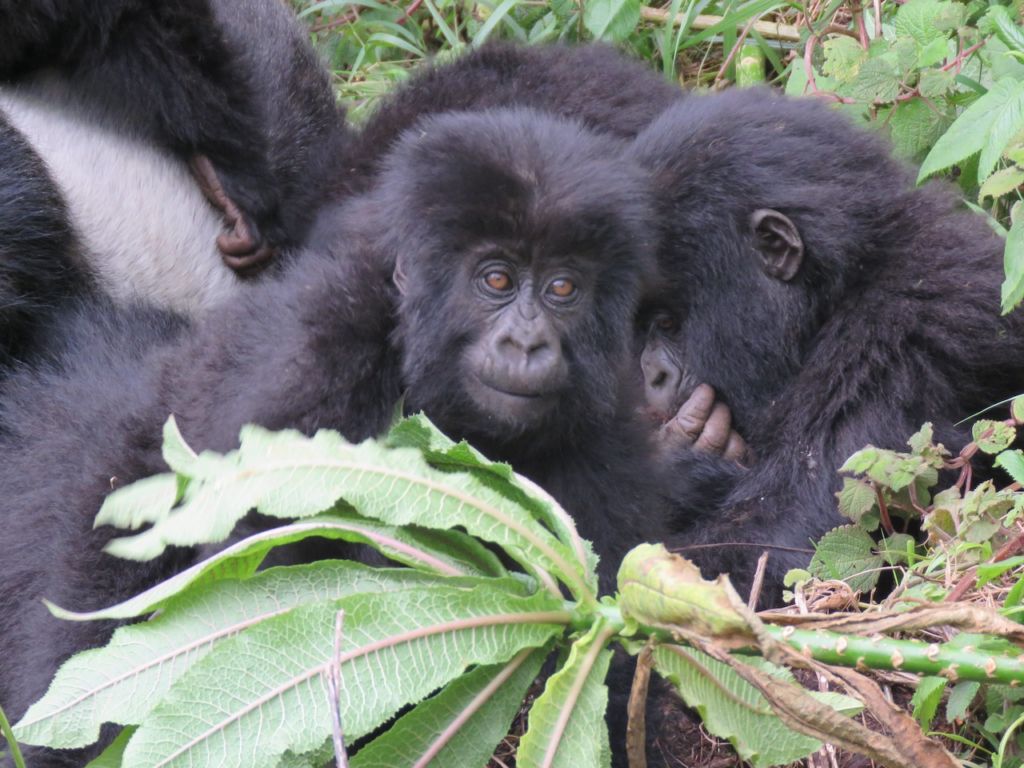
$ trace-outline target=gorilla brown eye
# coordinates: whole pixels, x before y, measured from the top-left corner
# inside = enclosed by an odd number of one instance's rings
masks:
[[[554,280],[550,285],[548,290],[556,296],[563,299],[571,297],[576,291],[576,286],[571,280],[563,278]]]
[[[489,288],[497,292],[506,292],[511,286],[511,278],[507,272],[498,270],[494,270],[487,273],[484,277],[484,281]]]
[[[677,331],[677,323],[675,317],[669,314],[660,314],[654,320],[654,326],[659,330],[667,333]]]

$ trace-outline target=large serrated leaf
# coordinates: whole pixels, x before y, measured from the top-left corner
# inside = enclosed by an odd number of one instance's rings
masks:
[[[223,456],[203,452],[195,464],[203,463],[201,477],[191,479],[181,504],[143,533],[112,542],[109,549],[120,556],[148,559],[161,553],[168,546],[223,541],[240,518],[253,508],[270,517],[304,518],[329,509],[342,498],[362,514],[395,526],[412,524],[440,530],[462,527],[470,534],[499,545],[525,569],[547,579],[550,573],[562,578],[576,596],[592,594],[592,574],[587,574],[571,549],[535,520],[531,513],[468,472],[446,472],[430,467],[419,449],[387,448],[369,439],[355,446],[333,431],[321,430],[310,439],[294,431],[271,432],[251,425],[242,429],[239,449]],[[98,516],[98,522],[109,523],[107,503]]]
[[[463,440],[457,444],[441,432],[422,413],[400,420],[386,436],[386,444],[392,447],[415,447],[422,451],[430,464],[435,467],[470,471],[495,490],[531,512],[573,550],[579,563],[589,572],[595,572],[597,560],[590,543],[580,537],[574,521],[549,493],[529,479],[515,473],[509,464],[490,460]]]
[[[675,685],[688,705],[697,709],[706,728],[715,735],[728,740],[740,756],[758,768],[791,763],[804,757],[820,747],[820,742],[788,729],[774,713],[760,692],[741,678],[728,666],[695,649],[663,645],[654,649],[655,669]],[[764,671],[790,681],[793,677],[789,672],[764,662]]]
[[[152,612],[176,595],[219,580],[244,578],[254,573],[273,548],[316,537],[367,544],[391,559],[420,570],[450,576],[501,576],[507,574],[490,552],[479,552],[479,543],[456,530],[443,532],[385,525],[339,509],[335,514],[318,516],[251,535],[157,585],[121,603],[97,611],[78,613],[50,604],[50,610],[56,617],[68,620],[120,619],[136,617]]]
[[[441,766],[486,766],[496,746],[505,735],[530,685],[538,673],[546,655],[545,650],[525,650],[507,663],[479,667],[449,684],[435,696],[423,702],[399,719],[388,731],[360,749],[351,762],[351,768],[388,768],[429,764]]]
[[[984,148],[988,139],[989,131],[1008,105],[1015,105],[1024,94],[1024,83],[1004,77],[960,115],[936,143],[922,164],[917,181],[921,182],[928,177],[970,157]]]
[[[565,664],[547,680],[544,691],[531,707],[528,729],[522,737],[517,754],[517,767],[522,768],[603,768],[610,764],[609,738],[605,718],[609,691],[604,682],[612,654],[605,646],[613,633],[601,622],[596,622],[587,633],[573,644]]]
[[[140,727],[126,750],[124,768],[184,768],[201,762],[226,768],[274,768],[287,749],[300,754],[319,747],[332,728],[327,678],[332,663],[336,615],[344,611],[344,626],[340,649],[340,693],[338,706],[346,737],[358,738],[382,723],[406,703],[416,702],[475,664],[493,664],[510,658],[523,649],[543,646],[562,630],[570,617],[559,600],[544,592],[525,598],[482,587],[472,590],[429,588],[379,595],[362,594],[319,605],[304,606],[260,624],[224,642],[186,673]]]
[[[286,612],[299,605],[334,600],[351,594],[392,592],[417,586],[437,586],[440,578],[408,569],[378,569],[348,561],[325,561],[308,565],[271,569],[245,581],[222,581],[203,591],[190,593],[170,602],[155,620],[118,629],[107,646],[77,654],[60,668],[46,695],[31,707],[17,726],[19,737],[28,743],[71,748],[95,743],[102,723],[138,724],[164,696],[174,682],[219,643],[248,628]]]

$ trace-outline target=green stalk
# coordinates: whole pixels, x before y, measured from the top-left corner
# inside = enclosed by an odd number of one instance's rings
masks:
[[[945,677],[952,682],[964,680],[1015,685],[1024,684],[1024,654],[1012,656],[985,653],[969,647],[955,648],[909,640],[902,640],[883,637],[870,638],[821,630],[802,630],[765,624],[764,628],[774,639],[787,644],[817,661],[832,665],[880,670],[896,670],[924,675]]]
[[[1,706],[0,708],[0,732],[6,740],[10,755],[14,762],[16,768],[25,768],[25,763],[18,744],[15,738],[9,722]]]

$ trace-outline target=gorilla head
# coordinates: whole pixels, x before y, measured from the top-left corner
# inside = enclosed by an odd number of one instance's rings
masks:
[[[424,410],[446,430],[486,445],[502,445],[529,435],[531,443],[570,441],[615,416],[629,353],[631,318],[647,273],[653,270],[655,228],[644,174],[622,158],[623,148],[617,141],[588,132],[574,122],[526,110],[497,110],[483,113],[454,113],[424,121],[397,146],[381,180],[377,209],[395,212],[384,249],[394,260],[395,282],[400,292],[398,338],[409,407]]]
[[[883,255],[911,242],[918,227],[896,231],[896,212],[914,208],[911,177],[874,136],[854,129],[843,116],[808,101],[780,99],[765,92],[740,91],[692,100],[666,111],[637,140],[633,153],[651,170],[666,205],[661,217],[667,232],[661,260],[665,276],[660,294],[649,301],[642,320],[649,334],[643,361],[649,403],[664,416],[671,414],[699,382],[708,382],[727,400],[741,429],[748,427],[800,368],[819,328],[865,271],[875,268]]]

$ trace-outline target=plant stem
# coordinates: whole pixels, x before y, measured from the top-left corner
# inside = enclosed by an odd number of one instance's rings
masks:
[[[869,637],[818,630],[802,630],[765,624],[764,628],[769,635],[819,662],[841,666],[882,670],[896,670],[924,675],[945,677],[952,682],[963,680],[1004,683],[1012,685],[1024,685],[1024,656],[1009,656],[984,653],[967,646],[963,648],[952,648],[910,640],[902,640],[883,637]]]

